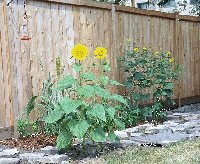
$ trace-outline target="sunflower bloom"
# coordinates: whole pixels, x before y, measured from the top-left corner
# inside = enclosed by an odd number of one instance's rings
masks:
[[[133,49],[136,54],[139,50],[139,47],[137,47]]]
[[[143,51],[147,51],[147,48],[145,47],[143,47]]]
[[[169,50],[166,54],[167,56],[171,56],[171,52]]]
[[[98,59],[102,59],[106,57],[107,55],[107,49],[106,49],[102,47],[97,47],[94,52],[94,54]]]
[[[84,60],[87,56],[89,52],[88,47],[84,46],[86,45],[81,44],[77,44],[72,48],[71,53],[73,58],[80,60]]]
[[[171,64],[174,60],[174,58],[170,58],[169,61]]]

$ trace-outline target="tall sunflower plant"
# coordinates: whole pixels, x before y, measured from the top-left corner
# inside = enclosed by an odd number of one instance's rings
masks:
[[[147,116],[151,116],[156,122],[163,121],[166,117],[166,110],[169,110],[174,104],[173,96],[174,84],[179,81],[181,76],[182,70],[182,66],[174,64],[175,60],[172,56],[171,52],[166,52],[162,51],[158,52],[153,52],[144,47],[140,50],[139,47],[136,47],[131,50],[127,51],[124,59],[121,59],[124,70],[127,75],[125,84],[128,92],[127,94],[129,97],[129,103],[131,108],[127,109],[126,114],[122,116],[126,125],[136,125],[137,121],[146,120]]]
[[[109,141],[110,142],[118,142],[119,138],[115,135],[114,130],[120,129],[124,129],[125,125],[122,121],[119,115],[127,105],[127,101],[122,96],[117,94],[113,94],[107,89],[109,85],[122,85],[116,81],[112,80],[107,76],[103,74],[111,70],[110,69],[107,59],[106,61],[107,54],[107,50],[103,47],[97,47],[94,51],[94,55],[99,61],[100,68],[100,72],[97,77],[91,70],[97,65],[93,63],[90,71],[88,68],[85,72],[83,63],[87,58],[89,54],[89,50],[85,45],[81,44],[77,44],[72,48],[71,53],[72,57],[76,59],[74,66],[75,71],[80,75],[76,78],[71,75],[67,75],[57,83],[55,88],[54,88],[57,92],[66,93],[61,100],[56,103],[53,110],[43,117],[47,124],[59,124],[59,128],[60,127],[57,139],[57,147],[67,149],[71,147],[73,143],[73,139],[77,138],[85,144],[87,138],[97,143]]]

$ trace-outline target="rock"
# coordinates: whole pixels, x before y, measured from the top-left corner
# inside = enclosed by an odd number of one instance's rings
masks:
[[[139,145],[137,143],[131,140],[124,140],[120,141],[120,147],[125,148],[132,145]]]
[[[40,152],[43,153],[50,155],[52,155],[58,153],[58,149],[55,147],[51,146],[47,146],[43,148],[42,147]]]
[[[124,132],[139,132],[139,126],[137,126],[135,127],[129,128],[125,130],[122,131]]]
[[[172,131],[172,133],[177,132],[185,132],[186,130],[186,128],[182,127],[170,127],[170,128]]]
[[[143,134],[139,133],[135,133],[127,132],[128,138],[133,137],[139,137]]]
[[[20,158],[0,158],[0,164],[20,164]]]
[[[146,131],[143,133],[148,134],[155,134],[159,133],[159,130],[155,127],[151,127],[144,130]]]
[[[128,140],[128,136],[127,133],[123,131],[124,132],[120,131],[116,131],[114,132],[116,136],[117,136],[122,140]]]
[[[171,115],[167,115],[167,119],[170,120],[180,120],[181,118],[179,116]]]
[[[71,162],[67,161],[62,161],[61,164],[69,164]]]
[[[150,135],[146,135],[142,136],[139,138],[130,137],[132,138],[130,139],[141,144],[148,143],[160,144],[162,145],[164,143],[168,143],[175,142],[179,141],[183,139],[187,139],[189,136],[188,134],[181,132],[183,133],[179,132],[172,133],[169,131],[167,132],[166,132]]]
[[[44,157],[45,154],[43,153],[22,153],[24,154],[19,154],[19,158],[21,158],[23,160],[29,160],[27,161],[31,163],[38,160]]]
[[[6,158],[12,157],[18,154],[20,152],[16,149],[18,148],[13,148],[15,149],[6,149],[1,152],[0,153],[0,157],[8,157]]]
[[[171,127],[179,125],[179,123],[175,123],[174,121],[167,121],[162,124],[168,127]]]
[[[56,155],[51,155],[45,156],[41,158],[37,159],[33,158],[35,159],[29,159],[29,162],[33,162],[34,164],[34,162],[47,163],[61,163],[63,161],[68,159],[68,156],[66,155],[62,155],[54,154]]]

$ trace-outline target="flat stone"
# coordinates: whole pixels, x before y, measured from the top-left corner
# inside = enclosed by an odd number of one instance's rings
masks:
[[[155,134],[159,133],[159,130],[154,127],[152,127],[145,129],[145,132],[143,133],[148,134]]]
[[[176,123],[172,121],[167,121],[162,124],[168,127],[171,126],[176,126],[180,124],[178,123]]]
[[[71,162],[67,161],[62,161],[61,164],[69,164]]]
[[[49,155],[58,153],[58,149],[55,147],[51,146],[47,146],[43,148],[42,147],[40,152],[42,153],[49,154]]]
[[[122,131],[124,132],[120,131],[116,131],[114,132],[116,136],[117,136],[122,140],[127,140],[128,138],[127,132]]]
[[[132,137],[131,140],[136,141],[134,142],[145,143],[143,142],[147,143],[162,144],[164,142],[175,142],[179,141],[183,139],[187,139],[189,136],[188,134],[184,133],[177,132],[173,133],[169,132],[163,132],[165,133],[161,133],[150,135],[141,136],[139,139],[137,138]]]
[[[177,132],[185,132],[186,128],[182,127],[170,127],[170,128],[172,131],[172,133]]]
[[[127,132],[128,138],[133,137],[139,137],[143,134],[139,133],[135,133]]]
[[[127,132],[134,132],[132,133],[136,132],[139,132],[139,127],[137,126],[135,127],[129,128],[125,130],[122,131]]]
[[[18,164],[20,162],[20,158],[0,158],[0,164]]]
[[[167,119],[170,120],[180,120],[180,117],[178,116],[171,115],[167,115]]]
[[[22,153],[24,154],[19,154],[19,158],[24,159],[30,160],[31,158],[31,160],[34,159],[38,159],[43,158],[45,154],[43,153]]]
[[[63,161],[68,159],[68,156],[66,155],[60,155],[56,154],[54,155],[50,155],[46,156],[36,159],[37,158],[29,159],[30,164],[31,163],[39,162],[42,163],[61,163]]]
[[[19,153],[20,152],[16,149],[18,148],[13,148],[15,149],[6,149],[1,152],[0,153],[0,157],[11,157]]]
[[[131,140],[124,140],[120,141],[120,147],[125,148],[132,145],[137,145],[137,143]]]

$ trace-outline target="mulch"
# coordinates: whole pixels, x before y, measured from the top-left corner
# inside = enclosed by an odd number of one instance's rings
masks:
[[[3,145],[7,147],[12,148],[24,149],[31,150],[38,149],[42,148],[46,146],[56,146],[56,142],[57,136],[53,135],[37,134],[38,135],[34,135],[26,137],[21,137],[17,139],[13,138],[2,140],[0,140],[0,145]]]

